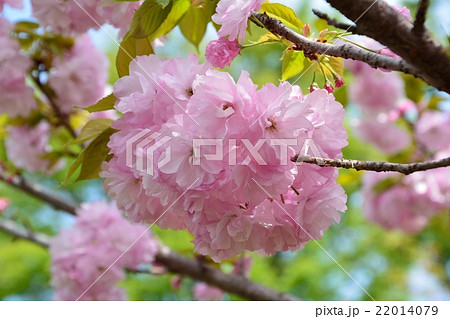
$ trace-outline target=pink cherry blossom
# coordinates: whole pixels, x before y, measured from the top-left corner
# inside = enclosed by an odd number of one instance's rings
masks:
[[[26,75],[32,63],[30,59],[24,56],[20,52],[20,46],[18,42],[9,37],[13,27],[9,21],[0,17],[0,45],[1,49],[0,54],[0,113],[8,113],[12,118],[19,115],[26,116],[34,109],[38,107],[33,95],[33,90],[25,84]]]
[[[150,234],[145,234],[147,227],[143,225],[135,225],[124,219],[115,205],[104,202],[94,202],[92,203],[84,203],[77,212],[77,217],[72,228],[62,230],[58,236],[52,238],[50,245],[50,251],[52,258],[52,266],[51,271],[52,275],[51,284],[55,289],[54,299],[59,300],[110,300],[126,300],[125,293],[123,289],[116,286],[117,282],[125,278],[125,268],[134,269],[141,264],[153,262],[157,249],[157,243]],[[97,279],[99,279],[93,286],[89,288]]]
[[[428,149],[432,151],[436,151],[446,149],[450,147],[450,112],[432,111],[426,111],[421,114],[419,119],[415,126],[417,139],[421,143]]]
[[[206,48],[206,59],[214,66],[222,69],[226,66],[229,66],[236,56],[237,57],[239,55],[241,48],[237,40],[237,39],[231,41],[227,38],[219,38],[218,40],[214,40],[209,43]]]
[[[388,229],[400,229],[409,233],[416,233],[420,231],[425,227],[432,216],[440,212],[443,206],[441,202],[436,200],[436,193],[440,194],[439,187],[433,177],[432,172],[421,172],[406,176],[396,173],[384,173],[368,172],[364,177],[362,190],[364,201],[364,211],[367,218],[372,221],[375,222]]]
[[[217,4],[216,13],[212,17],[213,21],[221,26],[221,27],[217,34],[221,37],[229,36],[229,40],[233,40],[237,39],[241,42],[243,42],[245,38],[245,34],[247,27],[248,19],[253,12],[259,10],[264,0],[222,0]]]
[[[242,73],[236,82],[229,73],[212,70],[210,64],[198,64],[198,58],[192,55],[187,58],[161,59],[152,55],[138,57],[130,65],[130,75],[122,78],[115,84],[113,93],[117,99],[115,108],[124,115],[111,126],[118,131],[112,135],[108,145],[113,156],[109,162],[103,164],[104,187],[107,193],[132,220],[154,223],[163,228],[181,229],[186,228],[194,235],[195,250],[218,261],[237,255],[246,250],[272,254],[278,251],[301,249],[309,240],[320,238],[323,232],[341,217],[339,211],[345,211],[345,192],[336,184],[337,170],[333,168],[319,168],[291,162],[291,157],[301,152],[310,155],[311,149],[327,157],[340,157],[342,148],[347,145],[347,134],[343,126],[344,108],[325,90],[318,90],[303,97],[299,88],[283,81],[278,87],[270,83],[258,90],[246,71]],[[294,185],[302,192],[298,195],[290,187]],[[133,147],[127,150],[126,144],[133,140]]]
[[[47,122],[40,122],[39,124],[33,127],[25,126],[8,126],[8,137],[5,142],[7,153],[9,158],[17,168],[25,169],[31,172],[44,172],[51,173],[60,168],[63,163],[61,160],[53,162],[43,156],[51,150],[51,149],[48,145],[50,137],[50,128]]]
[[[404,97],[404,83],[400,75],[393,72],[387,73],[374,69],[367,65],[360,62],[355,62],[358,66],[353,83],[350,85],[349,92],[350,101],[365,109],[375,111],[385,111],[394,108],[397,102]]]
[[[43,27],[49,28],[56,33],[67,35],[75,35],[85,33],[91,28],[99,28],[98,24],[102,25],[106,22],[104,18],[99,15],[96,11],[101,2],[92,0],[63,1],[57,0],[31,0],[33,11],[33,16],[37,18]]]
[[[360,119],[354,120],[352,124],[355,130],[356,135],[364,141],[372,144],[385,153],[393,155],[406,148],[411,142],[411,138],[408,132],[395,125],[395,123],[388,120],[388,115],[384,114],[378,114],[380,115],[364,116]]]
[[[57,103],[63,113],[69,113],[73,111],[73,106],[86,107],[95,103],[102,97],[106,86],[108,61],[104,53],[95,47],[88,35],[83,35],[76,39],[74,46],[60,58],[58,58],[54,61],[54,65],[49,74],[49,84],[55,92],[57,96]]]
[[[123,38],[130,26],[134,14],[144,1],[124,2],[118,2],[114,0],[103,0],[97,7],[96,12],[102,17],[110,24],[119,29],[120,29],[119,38]]]
[[[121,29],[120,37],[124,35],[126,30],[130,24],[135,11],[141,6],[142,1],[128,2],[117,2],[110,0],[103,1],[89,0],[68,1],[54,0],[32,0],[33,14],[41,23],[44,27],[48,27],[53,31],[65,35],[79,35],[85,33],[91,28],[98,29],[105,23],[109,23],[116,27]]]
[[[5,4],[10,6],[11,7],[21,9],[23,8],[23,5],[22,0],[0,0],[0,11],[2,11],[3,7]]]

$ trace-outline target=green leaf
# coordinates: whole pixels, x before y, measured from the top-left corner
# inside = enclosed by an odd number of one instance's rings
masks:
[[[316,72],[322,73],[322,70],[328,78],[333,79],[333,74],[330,72],[329,67],[334,72],[342,77],[343,77],[343,62],[342,58],[329,56],[322,56],[319,61],[322,65],[318,63],[313,61],[312,64],[313,64],[312,69]]]
[[[206,32],[207,26],[210,20],[210,15],[208,15],[208,7],[200,5],[196,6],[192,4],[181,20],[179,24],[180,29],[183,34],[187,39],[190,42],[197,47],[198,47]]]
[[[101,170],[101,165],[103,161],[108,160],[109,155],[109,149],[107,146],[111,135],[117,131],[109,127],[104,130],[85,148],[83,150],[72,164],[69,169],[67,175],[64,180],[59,187],[66,185],[81,165],[80,173],[78,177],[74,182],[88,179],[97,178],[98,174]]]
[[[110,137],[116,130],[109,128],[107,128],[91,142],[84,152],[83,160],[82,160],[80,173],[76,181],[86,180],[96,178],[98,178],[101,170],[101,165],[103,162],[108,160],[109,151],[110,151],[107,145],[109,141]]]
[[[160,27],[171,11],[173,2],[171,1],[168,5],[163,8],[161,6],[156,0],[146,0],[136,12],[133,18],[128,36],[136,38],[146,38],[153,33]]]
[[[282,40],[271,32],[268,32],[260,37],[257,41],[252,41],[250,42],[252,46],[255,45],[261,44],[265,44],[277,42],[282,42]]]
[[[423,81],[419,79],[415,78],[411,75],[403,75],[403,77],[405,84],[405,90],[407,98],[411,100],[416,103],[417,103],[422,100],[423,97],[425,93],[425,86]]]
[[[190,7],[190,0],[173,0],[171,3],[171,9],[169,13],[161,25],[153,32],[149,34],[149,40],[153,40],[161,36],[166,34],[174,28]],[[190,26],[194,28],[194,25]],[[170,6],[166,7],[167,8]]]
[[[264,12],[271,17],[279,20],[288,27],[296,29],[301,29],[303,25],[301,21],[297,17],[294,11],[290,8],[284,5],[276,3],[263,3],[260,11]]]
[[[126,37],[122,42],[117,55],[116,62],[116,67],[120,78],[129,74],[129,64],[136,56],[147,55],[154,53],[154,52],[149,39],[145,38],[140,39],[133,37]]]
[[[95,104],[85,108],[79,108],[85,110],[91,113],[103,111],[113,109],[116,101],[115,95],[111,94],[101,99]]]
[[[71,178],[75,173],[82,163],[84,159],[86,149],[83,149],[83,150],[72,164],[69,169],[67,174],[64,180],[59,187],[63,186],[67,184]]]
[[[282,72],[282,76],[281,80],[284,81],[300,73],[303,69],[304,63],[303,63],[305,58],[302,51],[298,51],[286,49],[283,60]]]
[[[114,121],[110,119],[104,118],[97,118],[99,119],[94,119],[90,121],[85,124],[77,138],[70,142],[70,144],[80,144],[92,139],[98,136],[99,135],[108,128],[109,128]]]

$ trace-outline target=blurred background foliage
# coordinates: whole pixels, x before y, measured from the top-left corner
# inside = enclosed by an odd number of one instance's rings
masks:
[[[377,300],[423,300],[450,299],[450,219],[448,214],[441,214],[433,218],[425,230],[417,235],[407,235],[400,231],[388,231],[366,220],[362,211],[362,200],[359,190],[362,173],[348,170],[340,170],[339,181],[348,195],[348,210],[342,217],[341,223],[330,228],[318,243],[309,242],[303,250],[294,253],[284,252],[267,257],[254,253],[246,253],[254,259],[249,276],[252,280],[281,291],[289,292],[305,300],[369,300],[368,296],[349,276],[344,269]],[[52,296],[49,280],[50,261],[48,252],[35,244],[13,238],[7,234],[0,232],[0,300],[50,300]],[[62,227],[71,227],[72,217],[56,211],[22,192],[0,182],[0,197],[10,198],[11,205],[0,217],[12,219],[33,230],[52,235]],[[246,48],[227,70],[236,78],[242,70],[247,70],[255,82],[260,85],[269,82],[277,83],[281,77],[283,46],[275,43]],[[120,285],[126,286],[130,300],[191,300],[194,281],[184,277],[180,290],[174,291],[171,286],[172,275],[161,273],[160,275],[130,274]],[[90,201],[105,197],[99,180],[84,181],[56,189],[66,176],[67,168],[52,177],[28,173],[26,177],[52,189],[60,195],[77,202]],[[208,41],[216,37],[214,27],[209,23],[206,35],[197,47],[186,40],[178,27],[171,33],[163,46],[154,47],[156,54],[162,57],[185,56],[189,52],[202,54]],[[316,35],[324,28],[332,29],[312,14],[312,7],[322,9],[331,15],[343,19],[339,14],[319,1],[280,1],[294,9],[303,23],[309,23]],[[161,230],[154,226],[152,230],[167,245],[179,253],[192,257],[192,236],[184,231]],[[387,156],[355,138],[349,128],[349,146],[344,149],[344,158],[364,160],[388,160]],[[447,18],[450,10],[447,0],[433,1],[427,24],[436,36],[448,46],[448,26],[438,18],[447,12]],[[432,106],[449,98],[430,89],[419,80],[405,76],[406,91],[409,98],[417,102],[425,96]],[[116,44],[99,31],[91,33],[97,44],[106,51],[111,61],[109,82],[113,84],[118,78],[114,63],[117,52]],[[352,107],[347,100],[346,85],[335,92],[335,97],[352,113]],[[21,13],[10,9],[4,11],[15,20],[29,16],[29,3]],[[298,82],[304,90],[311,84],[312,72],[306,72]],[[253,24],[248,42],[257,41],[263,33]],[[400,2],[410,8],[414,17],[417,0]],[[6,160],[2,141],[0,141],[0,159]],[[231,271],[230,263],[226,262],[219,266],[225,271]],[[0,115],[0,140],[3,133],[5,123]],[[239,300],[239,296],[225,295],[227,300]],[[351,75],[346,73],[347,85],[351,80]],[[290,81],[296,82],[297,76]],[[324,250],[330,253],[334,260]]]

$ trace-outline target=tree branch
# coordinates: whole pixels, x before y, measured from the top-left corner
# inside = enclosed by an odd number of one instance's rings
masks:
[[[275,291],[267,287],[251,281],[243,276],[226,274],[212,267],[205,264],[199,260],[188,259],[165,248],[162,248],[156,257],[156,261],[164,265],[170,271],[175,273],[182,274],[220,288],[225,291],[236,294],[251,300],[299,300],[291,295]]]
[[[425,24],[426,17],[426,13],[429,6],[429,0],[420,0],[416,16],[414,23],[413,32],[417,35],[419,36],[424,32],[425,28],[424,24]]]
[[[417,163],[403,164],[386,162],[366,161],[349,160],[341,159],[330,159],[306,156],[302,155],[297,155],[291,158],[291,161],[299,163],[308,163],[317,165],[323,167],[334,167],[359,170],[382,172],[391,171],[398,172],[407,175],[416,172],[450,166],[450,157],[438,160]]]
[[[48,204],[58,210],[64,211],[74,215],[76,214],[76,204],[67,199],[60,196],[49,191],[40,185],[26,180],[20,175],[15,175],[10,177],[6,177],[0,170],[0,180],[16,188],[26,192],[36,198],[40,199]]]
[[[413,24],[383,1],[371,0],[325,0],[330,4],[351,20],[355,22],[361,32],[386,46],[395,53],[400,56],[411,66],[421,74],[421,78],[429,84],[440,90],[450,93],[450,58],[447,56],[445,47],[432,37],[428,30],[425,28],[419,37],[413,30]]]
[[[197,260],[186,258],[163,247],[156,255],[156,261],[164,266],[171,272],[182,274],[207,283],[228,292],[233,293],[252,300],[299,300],[291,295],[273,290],[267,287],[251,281],[245,277],[226,274],[219,270],[203,263]],[[76,204],[51,193],[39,185],[28,182],[23,177],[15,176],[8,181],[0,172],[0,179],[15,187],[24,191],[40,199],[56,208],[74,215],[76,214],[77,205]],[[23,229],[12,221],[0,220],[0,229],[10,233],[17,237],[32,241],[37,243],[47,248],[50,239]]]
[[[403,60],[390,57],[371,52],[349,44],[327,44],[314,41],[295,32],[283,25],[281,21],[270,17],[268,15],[260,13],[253,13],[253,16],[265,26],[268,30],[285,38],[295,44],[295,49],[304,51],[307,56],[313,56],[317,53],[354,60],[362,61],[375,68],[382,68],[414,75],[416,77],[426,80],[420,73],[418,70]]]
[[[65,114],[62,113],[59,107],[54,100],[52,96],[46,86],[40,81],[39,77],[35,78],[36,77],[31,77],[33,78],[35,83],[42,93],[47,99],[53,111],[62,125],[67,129],[73,138],[75,138],[78,136],[68,121]]]
[[[0,230],[4,231],[11,234],[15,237],[23,239],[34,242],[41,246],[45,248],[49,247],[50,238],[46,235],[32,232],[25,228],[20,226],[13,221],[0,219]]]
[[[361,32],[356,25],[353,24],[353,25],[341,22],[335,19],[330,17],[325,13],[322,12],[315,9],[312,10],[315,15],[321,19],[326,20],[328,24],[336,27],[337,28],[350,32],[354,34],[361,34]]]

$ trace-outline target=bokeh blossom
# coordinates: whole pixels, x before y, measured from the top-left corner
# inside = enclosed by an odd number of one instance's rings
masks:
[[[10,37],[13,27],[11,23],[4,18],[0,17],[0,102],[0,113],[7,113],[11,116],[27,116],[33,109],[37,108],[37,104],[33,96],[33,89],[26,85],[26,75],[32,63],[30,59],[24,56],[20,52],[20,47],[19,43]]]
[[[147,264],[153,262],[157,249],[157,244],[148,229],[146,235],[146,226],[131,223],[123,217],[115,205],[100,201],[91,203],[85,203],[77,211],[77,216],[73,227],[69,229],[63,229],[58,236],[51,239],[50,250],[52,261],[51,271],[52,275],[51,285],[56,289],[54,297],[57,300],[81,300],[122,300],[126,299],[124,290],[115,285],[125,278],[125,268],[134,269],[141,264]],[[101,275],[103,276],[90,288],[89,288]]]
[[[389,173],[368,172],[364,175],[362,192],[364,200],[364,213],[368,219],[388,229],[400,229],[408,233],[416,233],[420,231],[427,225],[430,218],[439,213],[444,209],[450,209],[448,194],[450,189],[448,182],[443,182],[450,178],[450,168],[442,168],[428,172],[420,172],[407,176],[403,176],[398,173]]]
[[[140,7],[142,1],[128,2],[118,2],[111,0],[102,0],[104,1],[91,0],[65,1],[57,0],[31,0],[34,15],[44,27],[49,28],[54,32],[69,36],[79,35],[87,32],[90,28],[99,29],[103,24],[108,23],[122,30],[120,36],[124,35],[127,27],[129,27],[135,11]]]
[[[108,61],[104,53],[95,47],[90,38],[87,34],[77,38],[72,48],[61,57],[55,58],[54,65],[49,74],[49,84],[55,92],[57,97],[56,101],[60,109],[64,113],[69,113],[73,111],[73,106],[86,107],[95,103],[102,97],[106,87]]]
[[[33,127],[25,125],[13,126],[7,126],[8,136],[5,142],[5,145],[9,158],[14,164],[18,168],[27,170],[31,172],[40,172],[51,173],[60,168],[63,163],[61,159],[56,161],[52,161],[45,156],[51,149],[49,146],[50,132],[50,125],[46,122],[41,122]]]

